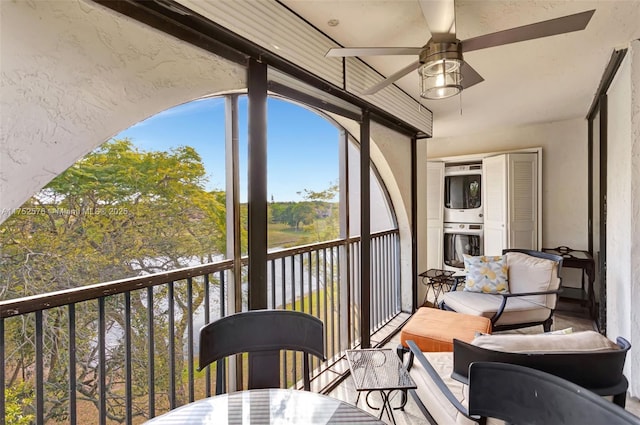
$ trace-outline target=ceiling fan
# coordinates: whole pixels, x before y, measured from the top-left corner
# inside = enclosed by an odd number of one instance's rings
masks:
[[[582,30],[586,27],[595,11],[591,10],[575,14],[483,35],[461,41],[456,38],[455,8],[454,0],[418,0],[432,37],[424,47],[383,47],[337,48],[330,49],[325,57],[341,57],[391,55],[417,55],[419,59],[361,93],[367,95],[373,94],[413,71],[418,70],[421,82],[420,96],[429,99],[442,99],[450,97],[484,80],[463,58],[463,53],[513,43]]]

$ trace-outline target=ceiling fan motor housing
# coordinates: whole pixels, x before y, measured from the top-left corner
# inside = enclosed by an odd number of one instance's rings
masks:
[[[452,42],[435,42],[431,39],[424,50],[422,50],[419,56],[420,63],[428,65],[434,63],[438,63],[449,60],[461,63],[463,59],[462,48],[462,43],[458,41]]]

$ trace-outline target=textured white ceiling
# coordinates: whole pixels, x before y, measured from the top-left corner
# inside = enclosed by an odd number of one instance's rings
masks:
[[[486,80],[451,99],[421,102],[434,111],[434,138],[473,134],[500,127],[510,127],[586,116],[601,77],[613,50],[626,47],[631,40],[640,38],[640,0],[612,1],[554,1],[520,0],[500,1],[456,0],[456,29],[459,40],[593,9],[597,9],[587,28],[582,31],[465,53],[465,58]],[[394,46],[422,46],[429,40],[430,34],[417,0],[280,0],[287,6],[344,47]],[[384,75],[390,75],[415,60],[413,56],[401,57],[388,56],[361,58]],[[398,86],[417,99],[419,82],[416,71],[396,82]],[[339,20],[338,26],[327,25],[330,18]]]

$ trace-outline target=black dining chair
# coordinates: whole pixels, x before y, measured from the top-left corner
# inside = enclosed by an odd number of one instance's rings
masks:
[[[469,373],[469,415],[500,419],[510,423],[521,425],[544,425],[555,424],[560,425],[621,424],[640,425],[640,419],[619,406],[592,392],[559,377],[537,370],[521,366],[504,363],[486,362],[478,362],[470,364]]]
[[[253,310],[227,316],[203,326],[200,331],[200,345],[199,368],[201,370],[214,361],[218,361],[216,371],[216,395],[223,392],[224,358],[233,354],[249,353],[249,370],[248,389],[269,388],[280,388],[280,350],[287,350],[303,352],[303,374],[304,390],[310,390],[310,377],[309,354],[325,360],[324,329],[322,321],[315,317],[305,313],[285,310]]]

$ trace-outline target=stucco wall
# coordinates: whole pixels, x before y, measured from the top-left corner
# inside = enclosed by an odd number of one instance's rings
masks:
[[[7,211],[20,205],[52,179],[81,157],[119,132],[144,119],[170,107],[215,92],[245,87],[245,72],[243,68],[139,24],[95,4],[72,0],[51,1],[0,1],[0,38],[2,42],[0,68],[2,80],[0,95],[1,121],[0,144],[0,212],[0,223],[8,217]]]
[[[607,170],[607,239],[606,247],[607,255],[607,320],[608,334],[613,337],[618,336],[629,337],[630,332],[628,319],[630,312],[630,264],[631,256],[630,247],[631,239],[628,231],[631,225],[631,168],[632,164],[630,136],[630,61],[628,56],[623,63],[608,93]]]
[[[412,258],[411,229],[411,140],[406,136],[389,129],[373,121],[370,128],[371,144],[371,161],[375,166],[387,190],[396,215],[400,236],[401,297],[402,311],[411,311],[412,303],[411,295],[412,271],[411,262]],[[358,123],[349,119],[332,114],[329,114],[359,142],[360,128]]]
[[[640,303],[640,256],[636,254],[640,251],[640,40],[636,40],[630,43],[629,49],[631,57],[631,74],[630,78],[631,84],[631,141],[632,145],[631,152],[632,163],[631,168],[631,190],[632,194],[631,211],[632,222],[630,235],[631,241],[630,245],[631,259],[631,273],[630,322],[631,340],[636,346],[640,344],[640,311],[637,307]],[[636,397],[640,397],[640,353],[636,349],[631,355],[628,361],[631,380],[631,394]]]
[[[412,292],[411,288],[412,274],[411,213],[411,139],[372,121],[371,134],[375,147],[372,151],[372,158],[388,191],[394,207],[400,233],[401,245],[401,287],[402,307],[403,311],[411,311],[412,301]]]
[[[608,121],[607,144],[608,150],[607,165],[608,171],[607,186],[607,335],[612,338],[622,336],[630,340],[633,347],[640,343],[640,310],[636,307],[640,301],[640,259],[637,254],[640,247],[640,41],[635,41],[630,44],[628,52],[608,92]],[[640,397],[640,355],[633,349],[629,352],[625,368],[625,375],[629,378],[631,396]]]
[[[587,208],[588,188],[587,183],[588,168],[587,123],[584,118],[513,128],[470,136],[451,138],[430,138],[427,143],[427,160],[445,157],[539,147],[543,149],[542,160],[542,234],[544,247],[552,247],[564,245],[577,249],[588,249],[588,215]]]

